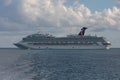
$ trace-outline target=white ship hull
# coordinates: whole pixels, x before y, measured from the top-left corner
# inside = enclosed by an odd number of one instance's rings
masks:
[[[28,48],[31,49],[109,49],[107,47],[101,46],[83,46],[85,45],[79,46],[73,45],[69,46],[65,46],[64,45],[62,46],[63,45],[59,46],[54,45],[56,46],[53,45],[49,46],[51,45],[46,45],[44,46],[32,46]]]
[[[30,45],[26,43],[19,43],[19,46],[15,44],[16,46],[22,49],[109,49],[110,47],[111,46],[97,45]]]

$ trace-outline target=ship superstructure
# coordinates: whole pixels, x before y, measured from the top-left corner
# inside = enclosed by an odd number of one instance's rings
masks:
[[[51,35],[47,34],[33,34],[28,36],[24,38],[19,42],[14,44],[15,45],[20,48],[23,49],[109,49],[111,47],[111,43],[104,37],[90,36],[84,36],[85,32],[85,30],[88,28],[84,27],[83,27],[78,35],[69,35],[66,37],[55,37]]]

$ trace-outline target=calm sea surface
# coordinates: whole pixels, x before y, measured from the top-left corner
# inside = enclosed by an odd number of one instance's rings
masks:
[[[101,50],[28,50],[10,49],[0,49],[0,80],[120,80],[120,49],[118,48],[119,49]]]

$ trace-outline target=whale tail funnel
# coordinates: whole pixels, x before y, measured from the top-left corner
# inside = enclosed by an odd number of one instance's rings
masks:
[[[78,36],[84,36],[85,32],[85,31],[87,28],[88,27],[83,27],[79,33]]]

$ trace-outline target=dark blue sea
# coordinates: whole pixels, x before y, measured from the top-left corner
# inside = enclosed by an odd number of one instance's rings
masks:
[[[0,80],[120,80],[120,49],[118,48],[113,48],[115,49],[105,50],[29,50],[11,49],[0,49]]]

